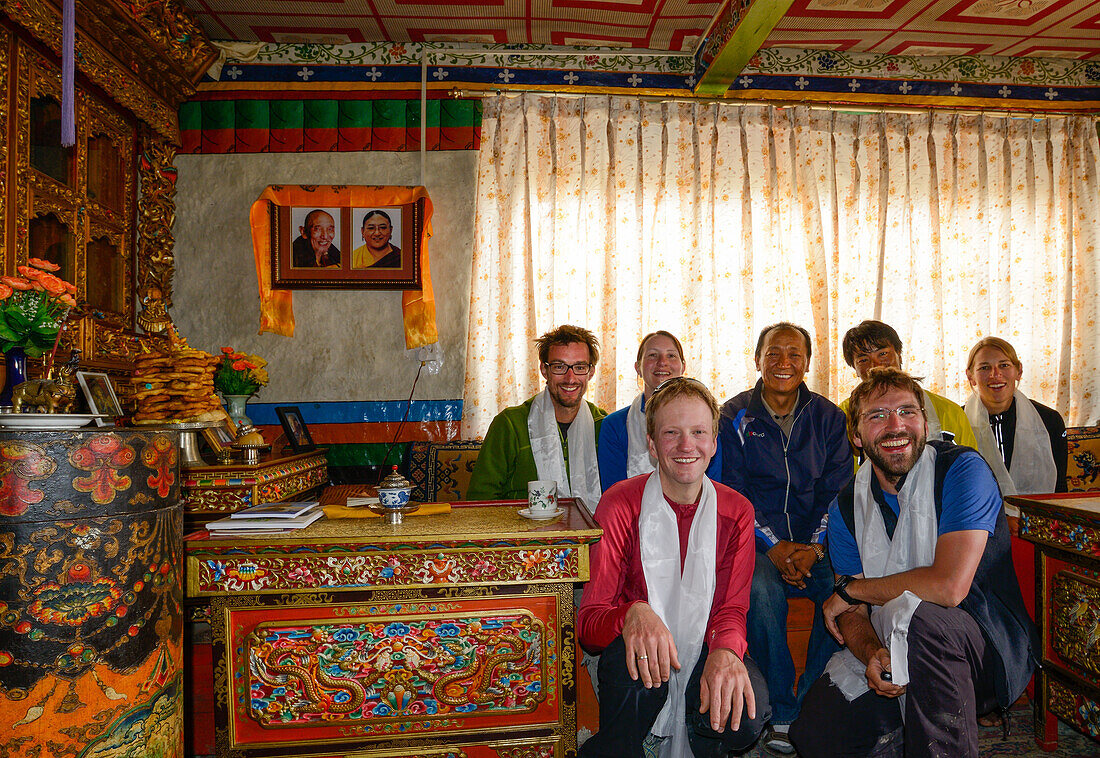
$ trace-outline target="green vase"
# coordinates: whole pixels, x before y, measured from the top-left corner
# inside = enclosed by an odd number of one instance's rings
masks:
[[[235,426],[239,428],[242,423],[251,424],[250,420],[246,414],[246,404],[251,395],[241,394],[243,395],[223,394],[222,396],[226,404],[228,413]]]

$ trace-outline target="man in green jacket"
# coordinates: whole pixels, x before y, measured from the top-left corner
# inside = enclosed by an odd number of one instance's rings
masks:
[[[900,338],[894,329],[881,321],[867,320],[848,330],[843,339],[842,348],[845,361],[857,372],[862,382],[868,379],[871,368],[883,365],[901,369],[902,345]],[[956,444],[976,449],[977,445],[974,431],[960,405],[942,396],[923,390],[923,402],[928,425],[928,440],[952,441]],[[840,404],[841,409],[847,413],[847,399]]]
[[[493,420],[487,432],[474,469],[467,495],[469,500],[523,499],[527,498],[527,482],[535,480],[557,480],[559,497],[578,497],[590,511],[594,511],[601,492],[596,454],[596,441],[605,411],[583,399],[599,356],[599,343],[592,333],[580,326],[562,325],[536,339],[542,376],[547,380],[545,389],[522,404],[504,409]]]

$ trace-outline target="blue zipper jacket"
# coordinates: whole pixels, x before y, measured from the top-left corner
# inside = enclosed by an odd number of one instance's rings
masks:
[[[825,538],[825,518],[830,503],[853,475],[852,452],[847,438],[845,416],[837,406],[823,396],[809,391],[805,384],[800,385],[789,440],[764,406],[761,395],[763,384],[759,379],[755,387],[728,400],[721,408],[719,435],[722,447],[722,482],[744,495],[755,507],[757,549],[766,551],[783,539],[803,543],[822,543]]]

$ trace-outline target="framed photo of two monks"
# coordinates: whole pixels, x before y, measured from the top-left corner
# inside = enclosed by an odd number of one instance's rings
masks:
[[[423,199],[401,205],[341,207],[320,207],[271,205],[271,224],[272,288],[277,289],[417,289],[421,287],[420,251],[423,226]]]

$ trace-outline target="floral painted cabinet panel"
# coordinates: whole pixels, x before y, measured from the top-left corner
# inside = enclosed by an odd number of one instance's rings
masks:
[[[127,756],[134,755],[182,756],[182,513],[179,506],[178,433],[119,430],[98,431],[0,433],[0,755],[15,758],[49,755]]]
[[[289,742],[329,745],[324,755],[333,755],[333,747],[395,749],[392,755],[406,755],[411,744],[424,744],[442,736],[449,747],[463,745],[468,756],[483,755],[475,746],[517,740],[562,751],[564,709],[573,705],[563,701],[559,594],[546,593],[413,602],[342,602],[336,605],[229,609],[227,617],[232,675],[228,700],[231,741],[234,748],[268,748]],[[567,678],[572,681],[571,659]]]

